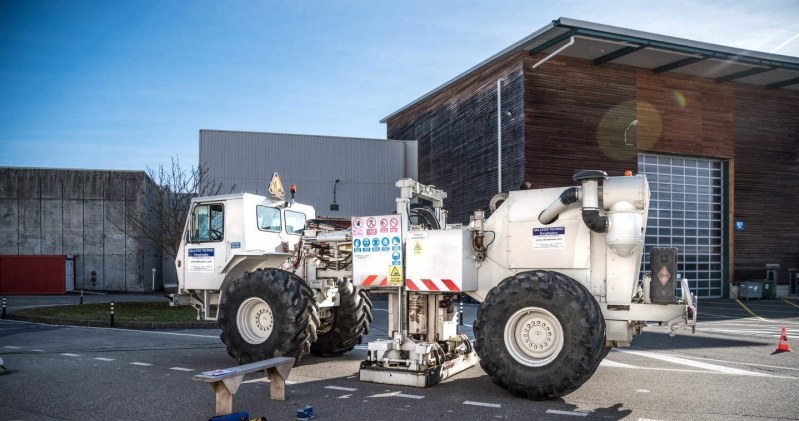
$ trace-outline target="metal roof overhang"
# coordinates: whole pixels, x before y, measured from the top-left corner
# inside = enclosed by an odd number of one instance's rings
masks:
[[[549,54],[557,50],[574,38],[574,44],[560,52],[559,55],[592,61],[596,66],[611,63],[647,69],[659,74],[670,72],[711,79],[718,83],[734,81],[760,86],[767,90],[781,88],[799,91],[799,58],[740,49],[605,25],[565,18],[560,18],[440,86],[381,120],[382,124],[399,113],[440,92],[474,71],[506,56],[521,51],[526,51],[530,54]]]

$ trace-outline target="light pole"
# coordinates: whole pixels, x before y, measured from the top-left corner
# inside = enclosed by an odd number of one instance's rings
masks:
[[[637,126],[639,120],[635,119],[632,121],[631,121],[627,127],[624,132],[624,144],[629,146],[633,145],[632,143],[628,143],[627,140],[627,133],[630,128],[634,126]]]
[[[336,201],[336,192],[337,184],[341,181],[337,178],[334,183],[333,192],[333,202],[330,206],[330,210],[333,211],[338,211],[339,207]]]

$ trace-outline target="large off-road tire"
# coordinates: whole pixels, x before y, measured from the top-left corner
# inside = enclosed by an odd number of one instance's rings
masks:
[[[475,346],[482,366],[494,383],[516,395],[535,400],[542,400],[560,397],[577,389],[594,373],[604,355],[605,335],[605,324],[599,305],[584,286],[563,274],[547,271],[531,271],[520,273],[505,279],[487,295],[486,300],[479,306],[474,329],[476,342]]]
[[[364,335],[368,334],[368,330],[372,320],[372,304],[365,290],[356,290],[351,281],[343,280],[338,283],[340,298],[340,305],[330,309],[329,318],[321,320],[321,326],[325,326],[319,331],[318,340],[311,345],[311,352],[317,355],[326,357],[339,356],[351,350],[357,345],[361,343]]]
[[[319,322],[316,304],[311,290],[298,276],[279,269],[259,269],[254,272],[245,273],[242,278],[223,284],[219,306],[218,324],[222,331],[220,338],[227,347],[227,352],[241,364],[248,363],[279,356],[293,357],[299,359],[310,351],[311,344],[316,340],[316,329]]]

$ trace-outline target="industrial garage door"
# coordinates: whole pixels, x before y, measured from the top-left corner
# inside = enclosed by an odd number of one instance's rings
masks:
[[[678,251],[678,272],[689,281],[690,289],[700,297],[722,297],[724,233],[723,196],[723,161],[704,159],[645,154],[639,154],[638,172],[647,175],[651,191],[651,199],[645,243],[643,271],[649,271],[649,251],[654,247],[676,247]]]

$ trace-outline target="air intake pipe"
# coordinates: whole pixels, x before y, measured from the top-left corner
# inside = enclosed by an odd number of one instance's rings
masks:
[[[579,172],[572,177],[574,181],[582,184],[582,217],[585,224],[590,230],[599,233],[604,233],[608,231],[608,220],[607,216],[601,215],[599,211],[599,179],[603,180],[607,178],[607,172],[596,170],[586,170]]]
[[[571,187],[562,192],[560,196],[548,207],[539,215],[538,219],[542,224],[547,225],[552,223],[557,220],[559,214],[566,210],[570,205],[578,202],[582,202],[582,217],[586,226],[594,232],[603,233],[607,232],[608,228],[608,223],[607,216],[601,215],[599,211],[599,179],[607,179],[607,175],[604,171],[594,170],[585,170],[577,173],[572,177],[575,182],[581,183],[582,187]]]

